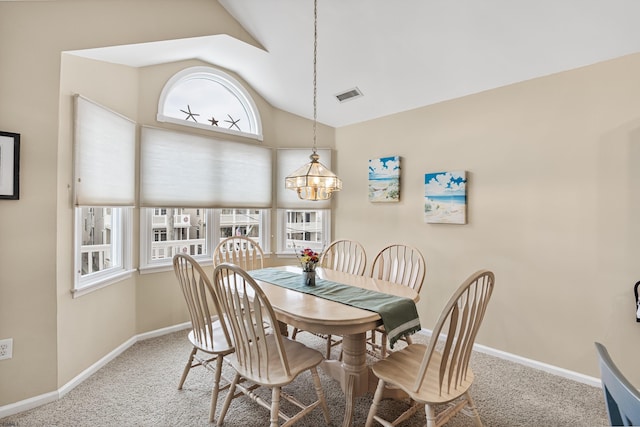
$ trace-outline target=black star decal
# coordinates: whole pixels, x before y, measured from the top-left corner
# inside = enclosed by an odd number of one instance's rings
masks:
[[[191,112],[190,107],[191,106],[187,105],[187,109],[188,111],[183,110],[179,110],[182,112],[188,115],[187,116],[185,119],[186,120],[193,119],[193,121],[197,123],[195,116],[199,116],[199,114],[193,113]]]
[[[241,119],[234,120],[228,113],[228,116],[230,120],[225,120],[225,122],[230,123],[229,129],[230,129],[235,126],[240,132],[240,129],[238,125],[237,126],[237,122],[241,121],[239,120]]]
[[[208,120],[211,124],[213,126],[218,126],[218,122],[213,116],[212,118]]]

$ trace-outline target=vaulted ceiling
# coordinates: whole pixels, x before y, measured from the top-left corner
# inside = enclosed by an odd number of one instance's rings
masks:
[[[318,54],[317,58],[318,120],[336,128],[591,64],[640,51],[640,0],[469,0],[444,1],[428,0],[318,0]],[[271,104],[286,111],[310,118],[313,112],[313,0],[217,0],[265,49],[260,49],[224,35],[220,35],[96,50],[86,56],[138,66],[183,59],[196,58],[232,70],[246,81]],[[338,102],[335,95],[357,87],[364,95],[344,102]]]

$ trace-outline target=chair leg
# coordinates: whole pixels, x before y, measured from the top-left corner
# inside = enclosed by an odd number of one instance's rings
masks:
[[[278,427],[279,423],[280,398],[281,390],[280,386],[274,386],[272,390],[272,397],[270,417],[270,427]]]
[[[193,360],[195,355],[198,349],[194,346],[192,350],[187,363],[183,371],[183,373],[180,381],[178,386],[178,390],[181,390],[188,374],[192,366]]]
[[[241,377],[240,374],[236,373],[229,387],[228,393],[226,398],[220,415],[216,424],[218,427],[222,425],[223,422],[230,404],[234,397],[235,393],[235,389]]]
[[[327,360],[331,358],[332,341],[332,337],[331,335],[327,335],[326,344],[326,355],[325,357]]]
[[[372,427],[373,425],[374,417],[377,412],[378,406],[382,398],[385,387],[385,382],[380,379],[377,386],[372,403],[370,407],[366,422],[365,427]]]
[[[300,330],[296,327],[293,328],[291,339],[294,340],[296,340],[296,337],[299,331]]]
[[[212,393],[210,411],[209,422],[213,423],[215,418],[215,414],[217,403],[218,396],[220,388],[220,381],[222,368],[223,356],[218,356],[216,359],[216,366],[214,376],[214,383]]]
[[[382,359],[386,358],[387,354],[387,347],[388,337],[385,331],[381,335],[381,347],[380,351],[381,357]]]
[[[315,390],[322,409],[325,420],[327,425],[331,423],[329,411],[325,396],[323,390],[318,372],[316,367],[311,369],[311,373],[314,384]]]
[[[425,412],[427,424],[427,427],[436,427],[436,419],[435,408],[433,405],[425,404]]]
[[[474,402],[471,397],[469,392],[468,391],[465,393],[465,397],[467,401],[467,406],[469,410],[470,410],[473,417],[474,421],[476,427],[481,427],[483,426],[478,412]]]

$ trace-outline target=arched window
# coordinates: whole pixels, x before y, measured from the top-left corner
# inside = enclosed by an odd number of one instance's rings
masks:
[[[236,79],[221,71],[211,67],[200,66],[188,68],[177,73],[169,80],[163,89],[159,100],[157,120],[229,134],[234,134],[262,140],[262,129],[259,113],[253,100],[247,91]]]

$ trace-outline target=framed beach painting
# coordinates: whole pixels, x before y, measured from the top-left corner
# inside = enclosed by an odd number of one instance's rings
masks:
[[[389,157],[383,157],[369,160],[369,171],[368,178],[369,202],[398,202],[400,195],[400,156],[391,156]]]
[[[425,194],[424,213],[425,223],[432,223],[466,224],[467,220],[466,215],[467,205],[466,186],[467,182],[466,175],[466,171],[453,171],[451,172],[442,172],[425,174]]]

